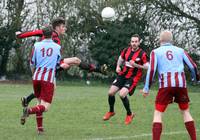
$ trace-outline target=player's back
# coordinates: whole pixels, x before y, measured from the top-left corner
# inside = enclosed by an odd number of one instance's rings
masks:
[[[155,56],[156,56],[158,75],[159,73],[159,78],[160,86],[161,88],[166,87],[186,87],[186,83],[184,71],[184,50],[181,48],[176,47],[169,43],[167,43],[160,46],[160,47],[154,50]]]
[[[159,48],[155,50],[155,54],[157,58],[158,71],[159,73],[172,72],[183,72],[184,68],[184,63],[183,59],[184,51],[182,48],[179,48],[170,44],[165,44],[159,47]]]
[[[35,49],[34,50],[35,55],[34,56],[36,69],[33,78],[33,80],[41,80],[53,82],[54,81],[55,73],[56,66],[59,61],[61,56],[60,55],[60,48],[61,48],[58,44],[54,43],[52,39],[44,39],[43,41],[39,42],[37,42],[34,46]]]

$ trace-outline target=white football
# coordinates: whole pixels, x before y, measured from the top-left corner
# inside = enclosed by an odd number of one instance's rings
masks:
[[[110,7],[106,7],[102,10],[101,15],[104,21],[105,20],[112,20],[115,16],[115,12],[113,8]]]
[[[86,82],[87,85],[90,85],[90,81],[88,79]]]

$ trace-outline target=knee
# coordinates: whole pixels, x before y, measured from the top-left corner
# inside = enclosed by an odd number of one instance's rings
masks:
[[[122,88],[119,92],[119,94],[120,98],[124,98],[128,95],[129,91],[130,90],[126,88]]]
[[[115,94],[115,92],[114,92],[110,90],[109,89],[108,95],[110,96],[114,96]]]
[[[155,110],[154,113],[153,122],[162,122],[162,115],[164,113],[157,110]]]
[[[45,106],[45,112],[48,112],[50,107],[49,106]]]
[[[49,109],[47,108],[45,108],[45,112],[48,112]]]
[[[49,103],[42,103],[42,104],[45,108],[45,112],[49,111],[50,105]]]
[[[120,90],[119,94],[120,98],[124,98],[128,95],[127,94],[126,92],[121,92]]]
[[[183,116],[187,116],[189,113],[190,115],[190,113],[189,109],[184,109],[186,110],[180,110],[180,111]]]
[[[122,92],[119,93],[120,98],[125,98],[126,96],[126,94]]]

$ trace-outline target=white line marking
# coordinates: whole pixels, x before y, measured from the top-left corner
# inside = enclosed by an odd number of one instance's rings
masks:
[[[150,133],[148,133],[144,134],[146,133],[142,134],[129,136],[122,136],[110,137],[100,138],[96,138],[84,139],[87,140],[116,140],[121,139],[119,140],[123,139],[138,138],[145,137],[149,137],[153,135]],[[182,131],[168,132],[162,133],[162,135],[176,135],[181,134],[185,134],[189,133],[185,130],[186,131]],[[195,131],[200,131],[198,129]]]

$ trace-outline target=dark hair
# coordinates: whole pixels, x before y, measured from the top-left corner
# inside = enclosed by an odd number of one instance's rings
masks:
[[[133,37],[137,37],[139,40],[140,42],[140,38],[139,34],[135,34],[131,36]]]
[[[65,26],[65,22],[64,18],[60,17],[53,19],[52,22],[52,26],[54,30],[56,27],[57,26],[61,26],[59,25],[64,24]]]
[[[52,36],[53,29],[52,26],[48,26],[42,29],[43,30],[43,34],[45,38],[51,38]]]

